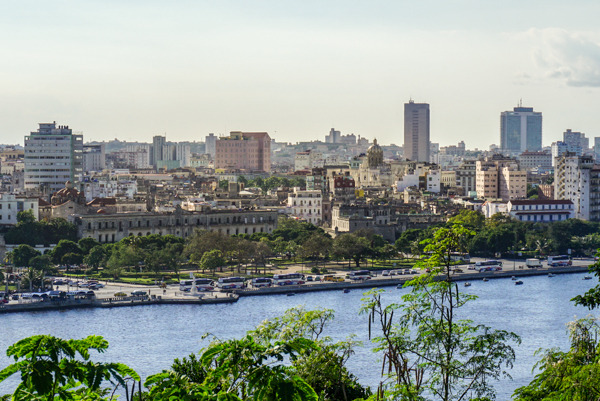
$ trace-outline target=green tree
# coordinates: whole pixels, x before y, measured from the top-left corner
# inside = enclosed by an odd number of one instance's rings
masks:
[[[84,258],[83,262],[88,266],[92,267],[94,269],[98,269],[105,261],[107,254],[105,247],[101,245],[97,245],[90,249],[88,253]]]
[[[84,237],[86,238],[82,238],[78,241],[78,245],[81,250],[82,254],[87,256],[94,247],[102,245],[98,241],[91,237]]]
[[[459,225],[454,225],[448,228],[440,228],[435,231],[432,239],[426,241],[425,252],[430,255],[422,264],[432,269],[432,273],[421,276],[408,283],[412,291],[403,297],[402,305],[383,305],[378,291],[372,291],[363,305],[362,312],[368,314],[370,324],[377,322],[381,329],[381,335],[375,337],[376,351],[383,352],[383,371],[387,372],[387,380],[378,390],[379,395],[385,391],[393,399],[420,400],[432,399],[445,401],[489,397],[494,399],[494,391],[489,381],[509,376],[503,366],[512,366],[515,356],[511,343],[520,341],[519,337],[513,333],[473,324],[471,320],[458,320],[457,315],[458,310],[476,297],[458,292],[458,285],[451,280],[451,253],[463,252],[472,232]],[[436,274],[441,274],[446,280],[435,280]]]
[[[99,400],[109,393],[103,386],[106,381],[126,387],[126,379],[140,380],[138,374],[127,366],[121,363],[103,363],[90,361],[90,350],[104,352],[108,346],[108,342],[99,336],[89,336],[83,339],[73,340],[65,340],[47,335],[36,335],[19,341],[8,348],[7,353],[15,362],[0,371],[0,383],[16,373],[20,374],[21,380],[12,396],[12,400],[17,401],[45,400]]]
[[[61,264],[62,264],[68,267],[68,266],[72,266],[79,265],[83,262],[83,258],[82,254],[78,253],[69,252],[69,253],[64,254],[61,259]]]
[[[68,240],[61,240],[52,251],[51,255],[54,263],[59,264],[64,263],[63,258],[65,255],[70,253],[80,255],[83,259],[83,253],[76,242]],[[69,263],[72,264],[77,264],[75,263]]]
[[[318,266],[318,261],[327,258],[332,245],[333,241],[330,236],[319,232],[313,232],[310,237],[307,238],[299,249],[299,253],[302,258],[311,259],[315,260]]]
[[[204,253],[201,259],[199,264],[203,269],[207,269],[214,272],[218,268],[223,267],[226,263],[220,250],[215,249]]]
[[[12,252],[12,260],[14,265],[18,267],[24,267],[29,266],[30,260],[34,257],[42,254],[31,246],[26,244],[22,244],[15,248]]]
[[[360,267],[360,262],[370,250],[370,243],[366,238],[357,236],[353,234],[341,234],[336,237],[333,242],[332,251],[333,256],[337,258],[345,259],[349,261],[349,267],[351,260],[355,262],[356,267]]]
[[[41,276],[41,285],[43,291],[45,288],[44,278],[47,274],[51,272],[53,265],[51,259],[49,255],[40,255],[32,258],[30,261],[31,268],[36,271],[37,274]]]
[[[533,367],[539,371],[531,383],[516,390],[514,394],[514,399],[520,401],[536,401],[540,400],[557,401],[565,400],[588,401],[594,401],[600,398],[600,352],[600,327],[596,318],[589,317],[572,322],[568,326],[568,332],[571,344],[569,351],[563,352],[555,348],[547,350],[538,350],[535,355],[541,355],[541,360]]]

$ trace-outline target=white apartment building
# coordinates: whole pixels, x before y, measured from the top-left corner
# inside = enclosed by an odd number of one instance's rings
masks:
[[[439,193],[441,189],[441,174],[440,170],[430,170],[425,173],[426,190],[433,193]]]
[[[322,220],[322,195],[320,190],[302,190],[296,186],[292,193],[288,194],[288,199],[287,203],[289,214],[293,217],[295,217],[316,225],[320,225]]]
[[[574,217],[574,204],[569,200],[512,200],[507,203],[507,213],[512,217],[520,221],[535,222],[549,222],[562,221]]]
[[[554,174],[555,199],[562,200],[569,200],[573,202],[574,213],[574,217],[585,220],[598,220],[598,197],[600,189],[599,183],[597,178],[600,168],[594,166],[594,160],[592,156],[579,156],[568,153],[567,154],[556,158],[556,162]]]
[[[58,126],[54,123],[40,123],[38,130],[25,137],[24,144],[25,153],[24,158],[25,167],[24,176],[24,189],[43,189],[54,191],[64,188],[66,181],[77,182],[82,174],[83,163],[82,159],[83,149],[83,134],[73,134],[71,129],[67,126]]]
[[[39,219],[39,201],[37,197],[24,197],[6,193],[2,193],[0,196],[0,225],[15,225],[17,222],[17,214],[22,211],[31,210],[36,220]]]
[[[91,201],[96,198],[102,198],[123,197],[132,200],[138,189],[136,180],[124,179],[120,179],[118,175],[112,175],[110,176],[94,177],[84,180],[81,184],[81,189],[84,193],[87,201]]]
[[[106,168],[105,151],[105,144],[92,145],[84,145],[83,152],[83,171],[87,173],[88,172],[99,172]]]
[[[295,156],[294,165],[294,171],[308,170],[312,170],[312,168],[320,167],[324,167],[323,153],[312,150],[308,150],[303,152],[297,152]]]
[[[506,201],[512,199],[522,199],[526,197],[527,185],[527,171],[519,169],[518,163],[513,159],[493,158],[482,160],[476,162],[476,185],[477,197],[483,199],[501,199]]]
[[[527,170],[540,169],[544,170],[548,170],[552,168],[552,154],[549,152],[540,151],[536,152],[531,152],[527,151],[520,154],[519,157],[519,162],[521,169]]]

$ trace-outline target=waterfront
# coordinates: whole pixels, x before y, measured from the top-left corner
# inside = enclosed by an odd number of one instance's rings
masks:
[[[347,294],[337,291],[298,294],[293,297],[278,295],[258,297],[244,297],[234,304],[206,305],[153,305],[142,307],[36,312],[1,315],[0,349],[4,350],[18,339],[35,334],[46,333],[65,338],[78,338],[91,334],[103,335],[111,344],[107,353],[94,356],[99,360],[120,361],[130,365],[144,377],[168,367],[174,358],[182,357],[197,351],[205,344],[201,339],[202,333],[211,332],[221,338],[239,337],[264,319],[279,315],[292,306],[303,304],[306,308],[327,307],[336,310],[336,319],[330,327],[328,334],[335,338],[344,338],[354,333],[364,344],[349,361],[349,368],[366,384],[373,385],[379,382],[377,356],[370,352],[370,345],[367,340],[366,316],[358,316],[363,291],[355,290]],[[540,347],[566,347],[565,323],[577,316],[585,316],[589,312],[584,308],[575,308],[569,299],[596,284],[597,280],[581,280],[585,274],[567,274],[551,278],[544,276],[523,278],[524,286],[515,286],[511,279],[498,279],[487,282],[473,281],[471,287],[460,289],[481,297],[464,309],[464,317],[498,328],[514,331],[522,337],[523,343],[517,350],[517,362],[512,370],[513,382],[503,381],[497,384],[499,400],[507,399],[515,388],[531,380],[531,368],[535,360],[532,353]],[[397,302],[406,290],[387,287],[383,297],[386,302]],[[10,392],[16,381],[0,384],[0,394]],[[0,360],[2,367],[10,361],[3,355]]]

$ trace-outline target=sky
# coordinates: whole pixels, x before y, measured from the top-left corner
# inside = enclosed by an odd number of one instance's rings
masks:
[[[266,131],[278,141],[294,142],[323,139],[332,127],[386,144],[403,145],[403,104],[411,99],[431,104],[431,140],[445,146],[464,140],[468,148],[486,149],[499,141],[500,113],[522,104],[543,113],[543,145],[559,140],[567,127],[591,137],[600,136],[600,28],[596,21],[600,11],[600,1],[536,1],[428,0],[412,1],[300,0],[123,1],[103,0],[3,0],[0,6],[0,122],[0,143],[23,143],[23,136],[37,129],[37,123],[53,121],[84,133],[84,140],[119,140],[151,142],[152,135],[167,135],[167,141],[203,141],[207,133],[226,134],[231,131]]]

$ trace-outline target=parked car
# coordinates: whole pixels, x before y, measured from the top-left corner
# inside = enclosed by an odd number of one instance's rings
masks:
[[[404,270],[404,274],[411,274],[411,269],[407,269],[409,268],[405,269]]]
[[[128,295],[124,292],[118,292],[113,294],[115,295],[113,296],[118,297],[125,297]]]
[[[416,269],[412,269],[411,272],[411,274],[419,274],[418,270]]]
[[[135,290],[131,292],[132,297],[133,296],[143,296],[147,295],[147,292],[143,290]]]
[[[391,273],[387,270],[383,270],[382,272],[382,276],[389,276],[390,274]]]
[[[306,277],[306,281],[311,281],[311,283],[314,279],[313,276],[310,276],[310,275]]]

